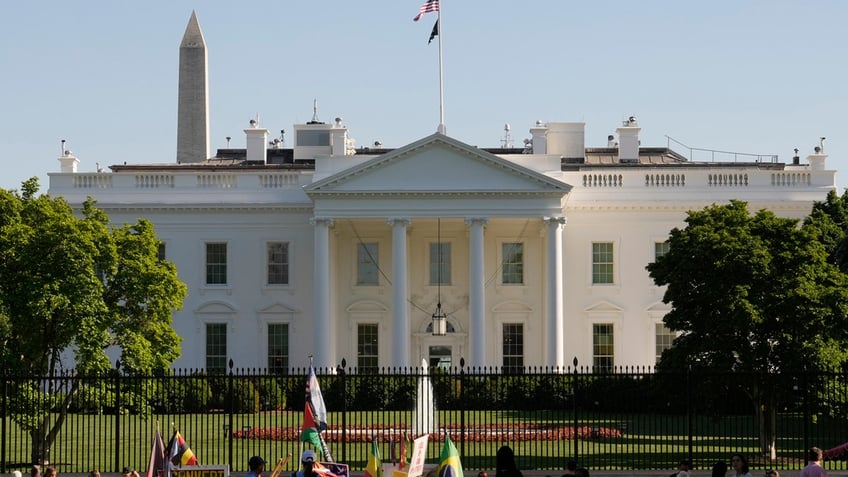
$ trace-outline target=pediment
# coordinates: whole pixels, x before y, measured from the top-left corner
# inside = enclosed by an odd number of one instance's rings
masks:
[[[671,309],[671,305],[660,301],[656,301],[646,308],[645,311],[651,314],[664,314],[668,313]]]
[[[614,313],[622,313],[624,309],[610,302],[606,301],[602,301],[594,304],[584,309],[584,312],[589,313],[607,313],[605,314]]]
[[[292,308],[280,303],[275,303],[259,310],[258,311],[259,314],[291,314],[298,313],[299,310]]]
[[[196,309],[194,313],[201,314],[236,314],[236,309],[230,304],[225,302],[219,301],[211,301],[203,304]]]
[[[533,309],[525,303],[517,301],[509,301],[500,303],[493,307],[492,312],[495,313],[532,313]]]
[[[345,309],[349,313],[376,313],[380,314],[388,312],[388,307],[379,302],[371,300],[364,300],[353,303]]]
[[[441,193],[479,194],[492,193],[548,194],[565,195],[572,186],[541,173],[441,134],[437,133],[386,154],[374,158],[317,181],[305,187],[306,194],[314,197],[329,194],[340,194],[397,193],[402,194]],[[330,160],[344,160],[344,158],[331,158]]]

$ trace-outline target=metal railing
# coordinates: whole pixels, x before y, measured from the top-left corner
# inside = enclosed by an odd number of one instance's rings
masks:
[[[650,369],[621,369],[608,373],[594,373],[585,368],[549,369],[525,368],[520,372],[504,373],[502,369],[434,368],[426,374],[419,368],[360,371],[340,368],[316,371],[328,411],[328,429],[322,433],[336,461],[348,463],[355,472],[364,469],[372,439],[377,439],[384,461],[389,461],[398,442],[406,436],[430,433],[427,463],[436,463],[446,434],[457,445],[465,469],[493,469],[496,449],[505,444],[513,447],[520,469],[562,469],[569,458],[590,469],[673,469],[681,459],[691,460],[698,469],[708,469],[716,460],[728,460],[733,452],[749,454],[753,470],[772,466],[787,470],[802,468],[804,449],[814,444],[826,450],[847,440],[848,375],[840,372],[781,376],[785,391],[774,397],[777,407],[777,464],[759,453],[759,428],[752,403],[745,397],[746,385],[757,377],[744,374],[655,373]],[[288,454],[297,455],[304,449],[299,439],[303,418],[306,370],[291,370],[285,373],[231,368],[227,374],[209,375],[199,370],[179,370],[163,376],[127,376],[116,370],[105,376],[79,376],[71,373],[50,377],[1,377],[0,473],[25,469],[36,459],[33,449],[47,447],[46,430],[67,410],[61,429],[45,457],[62,472],[115,471],[125,466],[146,469],[153,438],[159,428],[166,444],[174,428],[179,430],[202,465],[228,464],[233,471],[245,471],[248,457],[259,454],[271,463]],[[415,409],[429,409],[433,403],[433,429],[413,428]],[[426,375],[434,391],[416,392]],[[298,458],[293,458],[288,471],[294,471]],[[46,389],[56,390],[51,396],[40,393]],[[828,468],[845,464],[827,463]]]
[[[672,149],[672,143],[680,146],[688,151],[688,157],[689,161],[720,162],[765,162],[778,163],[778,155],[744,153],[691,147],[665,134],[667,141],[667,148]]]

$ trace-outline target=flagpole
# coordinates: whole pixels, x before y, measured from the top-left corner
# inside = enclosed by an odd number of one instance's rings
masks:
[[[443,25],[441,22],[441,0],[437,13],[438,35],[439,61],[439,90],[440,112],[440,120],[437,132],[441,134],[446,134],[446,130],[444,114],[444,99],[443,76],[443,52],[442,47],[443,29]]]

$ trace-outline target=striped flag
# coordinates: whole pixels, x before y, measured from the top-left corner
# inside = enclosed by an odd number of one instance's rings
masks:
[[[173,467],[192,466],[198,465],[197,459],[181,434],[175,430],[165,450],[165,459],[169,464],[169,468],[167,473],[169,476]]]
[[[146,477],[163,477],[163,473],[165,469],[165,465],[164,454],[165,452],[163,440],[159,429],[157,429],[153,440]]]
[[[464,477],[463,471],[458,452],[455,446],[447,434],[445,436],[445,442],[440,457],[437,473],[438,477]]]
[[[305,405],[301,437],[301,442],[308,442],[321,451],[327,461],[333,462],[332,456],[326,442],[321,435],[321,432],[327,428],[327,413],[326,408],[314,368],[310,365],[306,386],[306,394]]]
[[[439,0],[425,0],[425,2],[420,8],[419,13],[415,16],[413,20],[416,21],[420,20],[426,13],[437,12],[439,11]]]
[[[364,477],[383,477],[382,468],[382,463],[376,437],[372,440],[372,446],[368,456],[366,467],[364,470]]]

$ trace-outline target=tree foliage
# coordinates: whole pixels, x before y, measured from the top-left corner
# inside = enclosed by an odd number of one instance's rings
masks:
[[[716,205],[687,213],[686,228],[671,230],[669,251],[647,267],[656,284],[667,287],[663,300],[673,306],[663,320],[667,327],[680,333],[673,346],[663,354],[659,369],[698,369],[710,371],[732,371],[751,374],[746,392],[760,416],[762,450],[773,455],[775,434],[774,423],[777,399],[784,393],[792,392],[792,384],[780,378],[781,373],[798,373],[816,369],[829,369],[844,364],[848,357],[848,292],[846,276],[831,262],[827,247],[820,239],[825,235],[820,227],[800,226],[797,220],[778,217],[765,209],[750,215],[745,202],[733,201],[727,205]]]
[[[113,227],[105,213],[96,208],[93,200],[87,199],[78,215],[65,200],[38,193],[38,181],[34,178],[22,183],[21,192],[0,190],[0,292],[0,339],[4,345],[0,357],[7,372],[22,376],[54,376],[63,371],[62,354],[73,351],[77,373],[102,372],[112,367],[107,350],[115,350],[120,354],[121,370],[127,374],[146,374],[165,371],[179,355],[180,339],[171,326],[171,312],[180,308],[188,289],[179,279],[172,263],[158,259],[159,240],[151,223],[143,218],[136,223]],[[56,406],[63,414],[77,389],[52,389],[54,380],[47,380],[48,384],[30,383],[22,388],[16,403],[24,410],[40,400],[56,400]],[[22,424],[33,434],[34,460],[45,458],[64,418],[64,414],[51,424],[45,416],[31,415]]]

